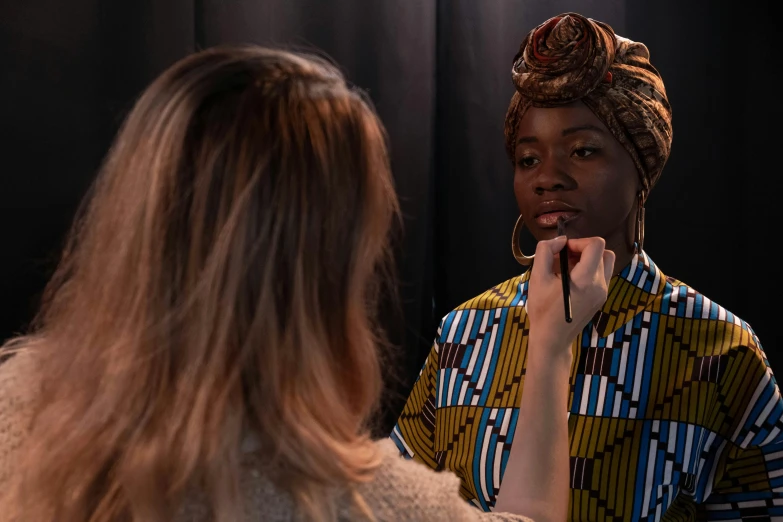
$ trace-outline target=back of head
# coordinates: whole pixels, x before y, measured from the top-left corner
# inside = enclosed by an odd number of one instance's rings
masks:
[[[363,98],[349,87],[336,69],[321,60],[252,46],[208,50],[179,61],[156,80],[140,98],[117,138],[47,292],[30,347],[41,352],[42,389],[17,488],[26,521],[169,521],[189,490],[204,491],[216,520],[236,520],[240,443],[249,432],[258,439],[261,453],[276,464],[281,483],[313,514],[331,512],[328,490],[368,479],[377,461],[365,425],[381,390],[373,311],[379,270],[387,258],[387,233],[397,210],[381,124]]]

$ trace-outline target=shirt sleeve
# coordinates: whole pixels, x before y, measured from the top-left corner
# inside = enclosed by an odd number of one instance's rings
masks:
[[[436,340],[413,387],[401,414],[390,436],[403,456],[415,459],[434,469],[439,469],[435,449],[435,437],[436,415],[440,345]],[[438,331],[438,339],[440,338],[441,326]]]
[[[706,451],[706,457],[698,482],[705,499],[700,508],[703,520],[769,520],[783,515],[783,399],[760,343],[749,327],[745,327],[751,342],[732,349],[726,356],[726,372],[719,384],[719,392],[713,411],[714,443]]]

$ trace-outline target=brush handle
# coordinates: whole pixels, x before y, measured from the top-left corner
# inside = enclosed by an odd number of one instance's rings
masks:
[[[570,294],[570,284],[568,272],[568,254],[567,243],[560,253],[560,261],[561,277],[563,292],[563,297],[565,318],[566,322],[571,323],[572,321],[572,314]],[[559,236],[565,236],[565,228],[564,221],[561,217],[557,222]]]
[[[568,270],[568,258],[567,249],[565,246],[560,255],[560,259],[561,277],[563,292],[565,319],[568,323],[572,322],[572,315],[570,294],[570,290]]]

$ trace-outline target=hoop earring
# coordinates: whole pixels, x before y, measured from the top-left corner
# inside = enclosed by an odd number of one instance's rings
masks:
[[[640,255],[642,254],[645,234],[645,210],[644,206],[646,198],[646,190],[641,190],[638,195],[638,203],[636,225],[636,236],[635,241],[636,253]]]
[[[535,255],[525,256],[522,252],[519,243],[519,234],[524,225],[523,217],[520,215],[516,222],[512,235],[512,252],[516,260],[520,265],[527,266],[532,265]]]

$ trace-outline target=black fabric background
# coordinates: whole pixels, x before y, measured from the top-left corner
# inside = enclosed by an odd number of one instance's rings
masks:
[[[776,80],[781,63],[771,2],[752,0],[738,3],[662,0],[231,0],[120,0],[112,2],[93,0],[33,0],[0,3],[0,166],[0,338],[24,330],[54,264],[72,215],[94,176],[118,126],[141,90],[168,65],[195,49],[232,41],[322,50],[340,63],[350,80],[368,90],[389,132],[396,181],[405,217],[406,235],[398,247],[400,315],[386,308],[385,316],[392,341],[398,346],[381,432],[391,425],[427,353],[440,317],[463,301],[520,272],[509,251],[510,234],[516,217],[511,168],[503,149],[503,119],[512,88],[509,71],[511,60],[528,30],[560,12],[574,11],[609,23],[618,34],[646,43],[665,81],[674,113],[674,142],[671,158],[648,203],[646,249],[665,273],[686,282],[748,321],[760,336],[773,368],[783,372],[780,329],[775,326],[780,289],[775,218],[779,210],[781,111]]]

